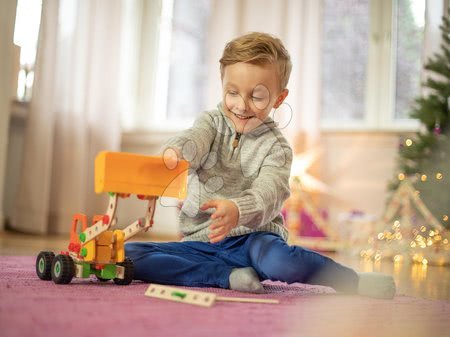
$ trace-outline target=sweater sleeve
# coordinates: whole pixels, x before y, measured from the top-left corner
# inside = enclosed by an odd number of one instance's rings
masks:
[[[239,196],[231,199],[237,206],[239,210],[239,217],[238,226],[242,225],[253,229],[266,224],[275,218],[280,212],[284,202],[290,195],[289,181],[290,171],[292,160],[292,151],[288,144],[284,144],[276,143],[272,148],[264,160],[257,177],[253,182],[250,188],[241,192]]]
[[[187,160],[190,164],[190,168],[195,170],[199,168],[203,158],[209,151],[215,137],[217,130],[217,128],[211,115],[206,112],[197,118],[192,127],[182,132],[181,134],[171,138],[163,145],[160,152],[162,153],[169,148],[175,149],[177,153],[181,155],[182,159]]]

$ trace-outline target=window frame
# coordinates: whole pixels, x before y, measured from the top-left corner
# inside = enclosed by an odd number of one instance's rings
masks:
[[[365,94],[365,110],[364,119],[351,121],[342,121],[338,119],[329,119],[320,121],[320,127],[322,131],[339,131],[343,132],[360,131],[372,131],[411,132],[419,130],[420,124],[417,120],[406,118],[401,119],[395,118],[396,76],[396,44],[397,34],[396,17],[398,5],[398,0],[371,0],[369,4],[370,17],[369,38],[369,44],[366,85]]]

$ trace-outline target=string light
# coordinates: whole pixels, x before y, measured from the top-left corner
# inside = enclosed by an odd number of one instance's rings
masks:
[[[390,259],[397,264],[404,261],[411,261],[420,265],[425,269],[429,265],[450,265],[450,238],[448,232],[445,228],[441,229],[439,223],[430,213],[426,206],[420,198],[419,193],[412,185],[407,178],[404,178],[397,192],[392,199],[391,203],[387,206],[386,217],[382,223],[386,227],[376,232],[368,238],[367,242],[370,246],[365,249],[360,251],[360,256],[365,259],[371,261],[379,262],[384,259]],[[449,214],[443,214],[441,220],[445,222],[449,221]],[[424,174],[416,176],[425,182],[428,177]],[[442,179],[442,173],[438,172],[435,179]],[[399,173],[398,177],[399,179],[403,176]],[[354,234],[355,237],[359,234]]]
[[[379,233],[374,237],[370,237],[367,242],[373,247],[365,250],[360,250],[360,256],[365,259],[378,262],[387,257],[391,256],[393,262],[398,263],[405,261],[405,258],[410,257],[413,262],[421,264],[425,266],[433,262],[433,264],[440,265],[448,264],[450,262],[446,256],[433,256],[437,252],[441,252],[450,251],[450,244],[447,238],[443,238],[439,230],[435,228],[429,228],[423,224],[419,228],[407,229],[403,228],[400,221],[396,219],[391,226],[392,231],[388,230]],[[410,239],[404,242],[405,237]]]

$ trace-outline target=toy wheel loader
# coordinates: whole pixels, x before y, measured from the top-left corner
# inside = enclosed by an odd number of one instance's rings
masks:
[[[41,280],[52,280],[57,284],[69,284],[74,277],[85,278],[95,275],[101,281],[113,280],[117,285],[127,285],[132,282],[134,274],[132,261],[125,257],[124,243],[139,232],[148,230],[153,224],[153,219],[158,196],[182,198],[186,197],[186,189],[188,169],[188,162],[181,160],[175,168],[171,169],[167,168],[162,157],[145,156],[135,154],[115,152],[100,152],[97,156],[95,162],[95,189],[96,193],[108,192],[110,196],[106,214],[93,216],[92,226],[88,226],[87,216],[83,214],[74,214],[72,221],[68,251],[63,251],[56,255],[52,252],[43,251],[38,254],[36,261],[36,273]],[[135,193],[140,199],[149,201],[145,217],[138,219],[123,229],[109,230],[115,223],[115,215],[119,198],[126,198]]]

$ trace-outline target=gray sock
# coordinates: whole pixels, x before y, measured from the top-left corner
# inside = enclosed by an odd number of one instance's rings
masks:
[[[249,266],[245,268],[237,268],[233,269],[229,277],[230,289],[239,291],[243,292],[256,293],[263,293],[265,292],[263,287],[255,270]]]
[[[385,299],[391,299],[394,297],[396,290],[396,286],[393,277],[389,275],[379,273],[371,272],[365,272],[361,273],[357,273],[359,277],[358,290],[358,294],[365,296],[376,298]]]

